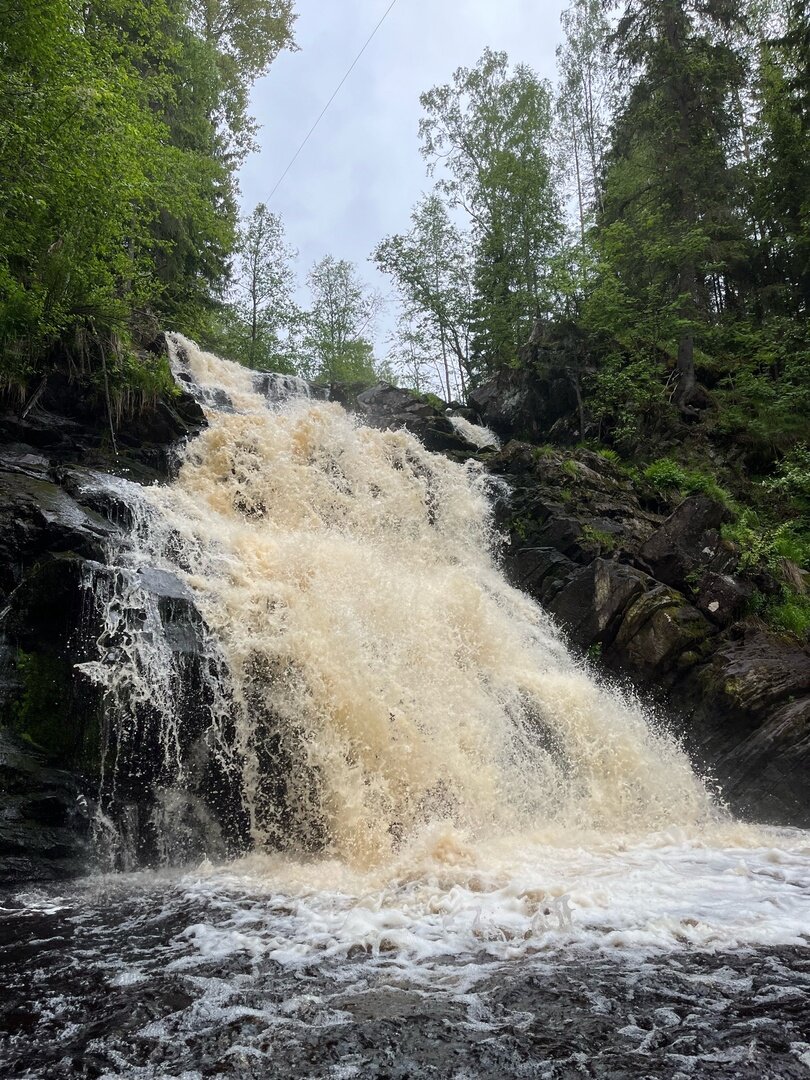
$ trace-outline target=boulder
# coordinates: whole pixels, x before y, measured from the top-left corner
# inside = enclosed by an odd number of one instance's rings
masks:
[[[680,669],[698,662],[708,640],[716,631],[712,624],[677,591],[659,584],[643,594],[630,606],[623,618],[614,642],[607,656],[612,665],[647,683],[664,678],[673,681]]]
[[[90,826],[90,803],[87,796],[88,783],[72,772],[55,767],[45,755],[0,726],[0,789],[4,793],[0,803],[0,886],[35,880],[43,881],[64,879],[80,873],[86,864]]]
[[[570,419],[576,411],[577,405],[575,384],[566,368],[549,366],[539,371],[505,368],[492,378],[468,394],[468,404],[476,413],[480,422],[500,435],[515,436],[543,442],[557,421]]]
[[[810,828],[810,786],[807,778],[810,771],[810,651],[784,636],[748,627],[740,636],[724,641],[705,665],[694,671],[688,685],[694,710],[685,732],[696,757],[707,765],[720,784],[724,796],[733,810],[753,819]]]
[[[728,626],[742,613],[752,594],[752,588],[739,578],[732,575],[708,571],[702,578],[697,589],[697,606],[704,615],[720,626]]]
[[[567,630],[572,641],[583,649],[597,643],[605,644],[613,640],[624,611],[653,583],[646,575],[634,568],[598,557],[589,566],[577,571],[549,602],[547,606]]]
[[[794,700],[789,700],[771,713],[759,728],[718,756],[714,769],[724,777],[723,794],[739,812],[756,819],[778,823],[789,821],[797,827],[810,828],[810,807],[807,802],[808,770],[810,766],[810,695]]]
[[[576,564],[554,548],[521,547],[507,552],[504,559],[507,572],[513,584],[543,604],[547,604],[577,569]]]
[[[732,518],[729,511],[720,503],[704,495],[694,495],[684,500],[661,526],[642,546],[639,553],[641,559],[654,577],[666,584],[682,589],[688,588],[690,575],[707,567],[718,568],[719,563],[734,561],[733,556],[723,548],[719,530],[722,524]]]
[[[716,699],[721,699],[727,712],[759,717],[789,698],[795,699],[810,692],[810,654],[807,649],[777,634],[753,629],[738,639],[725,642],[714,654],[703,679],[705,689]]]
[[[91,509],[80,505],[68,492],[50,480],[34,454],[28,456],[28,472],[20,468],[20,453],[13,453],[0,461],[0,593],[10,591],[20,582],[24,566],[46,552],[75,552],[90,558],[103,558],[104,543],[114,531],[109,522]]]
[[[403,390],[386,383],[380,383],[358,393],[354,400],[358,412],[370,426],[386,429],[404,428],[416,436],[429,450],[442,452],[455,451],[476,453],[478,448],[466,440],[456,429],[443,411],[426,399],[407,390]]]

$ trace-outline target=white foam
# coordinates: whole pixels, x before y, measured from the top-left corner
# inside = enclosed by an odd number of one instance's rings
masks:
[[[500,441],[497,435],[488,427],[474,424],[459,415],[452,414],[448,417],[456,431],[469,443],[481,449],[496,449],[500,447]]]
[[[189,927],[183,938],[195,947],[172,963],[176,970],[190,970],[207,959],[242,953],[295,968],[344,958],[381,962],[409,969],[468,957],[507,962],[577,948],[634,952],[688,947],[716,951],[750,946],[810,944],[810,835],[796,831],[747,829],[735,826],[682,837],[667,833],[635,838],[581,837],[582,844],[568,847],[525,838],[471,848],[453,860],[443,856],[448,844],[403,853],[398,863],[374,871],[354,872],[338,861],[300,861],[258,854],[222,867],[205,866],[177,882],[185,898],[215,903],[229,917]]]

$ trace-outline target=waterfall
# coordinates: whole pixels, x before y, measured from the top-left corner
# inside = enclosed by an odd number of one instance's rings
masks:
[[[235,782],[251,845],[257,849],[324,853],[356,866],[378,864],[426,830],[445,826],[486,842],[543,829],[549,834],[644,831],[707,821],[716,811],[683,752],[634,702],[600,685],[586,667],[569,655],[556,629],[540,608],[508,584],[498,567],[489,478],[479,462],[461,465],[427,451],[410,433],[366,428],[336,403],[316,399],[303,381],[257,374],[205,352],[179,335],[169,337],[173,369],[207,407],[209,427],[186,447],[175,482],[127,492],[134,520],[123,586],[102,597],[108,639],[118,641],[124,611],[141,612],[106,666],[110,701],[119,701],[116,724],[138,727],[139,711],[148,705],[160,764],[161,804],[206,793],[189,774],[188,734],[178,728],[179,702],[191,677],[204,683],[194,738],[218,755],[221,776]],[[143,577],[156,569],[189,595],[202,619],[203,660],[189,669],[183,654],[167,643]],[[177,826],[171,811],[155,827],[159,832]]]

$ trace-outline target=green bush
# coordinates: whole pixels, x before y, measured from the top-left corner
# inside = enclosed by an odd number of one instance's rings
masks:
[[[598,545],[602,551],[609,552],[615,550],[617,543],[616,537],[612,534],[585,524],[582,530],[585,539]]]
[[[794,595],[787,595],[779,602],[768,607],[765,613],[767,621],[776,628],[793,634],[800,639],[806,639],[810,634],[810,598],[806,595]]]
[[[682,489],[686,479],[686,474],[680,465],[670,458],[662,458],[652,463],[644,470],[643,477],[653,486],[659,490],[664,491],[676,489]]]
[[[662,458],[650,464],[643,472],[644,479],[661,492],[678,491],[686,495],[704,494],[726,504],[731,501],[729,494],[717,482],[714,478],[697,470],[687,470],[671,458]]]
[[[810,564],[810,535],[788,521],[773,525],[764,522],[755,510],[746,507],[739,515],[736,521],[722,527],[722,537],[732,542],[740,549],[740,566],[744,569],[765,569],[776,575],[782,575],[781,561],[786,559],[806,570]]]
[[[598,456],[615,465],[622,465],[622,460],[618,452],[612,449],[603,447],[598,449],[596,452]]]

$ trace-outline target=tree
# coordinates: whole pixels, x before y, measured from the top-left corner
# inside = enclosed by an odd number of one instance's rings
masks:
[[[297,253],[286,245],[281,219],[260,202],[254,210],[240,234],[237,292],[239,298],[236,305],[245,327],[247,340],[238,358],[252,367],[284,371],[295,370],[295,338],[303,317],[294,297],[296,281],[293,263]]]
[[[201,39],[212,48],[221,89],[219,105],[221,129],[227,136],[228,144],[225,150],[235,163],[239,165],[253,145],[255,126],[248,114],[249,89],[254,81],[266,73],[271,63],[284,48],[295,48],[292,32],[295,20],[291,0],[189,0],[189,22]]]
[[[444,202],[436,193],[423,197],[411,214],[412,228],[408,234],[388,237],[379,244],[372,256],[381,272],[392,274],[405,309],[405,325],[411,340],[401,342],[407,353],[411,352],[415,332],[424,344],[431,337],[441,360],[445,393],[448,400],[465,394],[466,383],[471,373],[470,355],[473,313],[472,292],[472,258],[469,238],[452,223]],[[454,393],[452,381],[458,382],[458,390]],[[455,380],[451,380],[451,368],[455,369]]]
[[[551,310],[552,299],[548,266],[562,234],[561,210],[552,177],[550,147],[551,99],[549,86],[525,65],[510,70],[506,53],[486,50],[475,68],[458,68],[451,84],[436,87],[421,96],[424,116],[420,124],[422,150],[432,175],[441,169],[440,190],[449,197],[451,206],[463,207],[470,219],[475,249],[474,282],[478,315],[474,351],[484,369],[514,362],[520,345],[526,341],[536,317]]]
[[[251,123],[235,105],[235,86],[244,99],[250,82],[290,40],[292,16],[286,0],[258,5],[247,0],[204,5],[222,18],[204,30],[199,7],[182,0],[159,0],[130,4],[107,0],[84,4],[74,0],[10,0],[0,8],[0,336],[5,378],[24,382],[36,368],[69,358],[85,370],[110,362],[122,380],[137,371],[131,334],[137,323],[149,327],[153,315],[183,331],[195,333],[224,293],[237,226],[235,171]]]
[[[732,138],[735,91],[743,77],[743,68],[727,33],[739,17],[735,0],[628,0],[615,34],[620,69],[630,88],[615,123],[600,222],[601,280],[591,304],[591,323],[621,339],[643,328],[651,347],[667,351],[674,342],[677,402],[686,407],[695,385],[695,335],[712,316],[715,301],[709,286],[710,274],[727,266],[740,251],[745,232],[736,213],[737,178],[727,155]]]
[[[405,386],[419,393],[429,392],[438,388],[442,394],[446,394],[445,376],[440,358],[437,354],[435,340],[422,323],[412,321],[403,310],[398,321],[396,331],[393,337],[392,349],[387,359],[394,373]]]
[[[380,299],[364,285],[351,262],[328,255],[313,266],[307,278],[312,297],[312,306],[308,314],[304,348],[309,358],[308,376],[325,382],[346,381],[374,381],[373,347],[363,335],[371,326],[380,306]]]
[[[752,127],[755,150],[749,171],[752,194],[752,214],[759,227],[756,257],[757,277],[754,283],[760,312],[805,317],[810,310],[810,78],[807,73],[810,60],[810,16],[797,4],[789,4],[782,34],[761,43],[759,64],[755,88],[758,113]]]
[[[572,164],[577,198],[581,241],[584,249],[586,228],[594,213],[602,210],[602,174],[607,147],[611,106],[615,95],[615,75],[608,45],[610,26],[601,0],[574,0],[570,8],[563,12],[561,19],[565,40],[557,49],[560,78],[557,97],[557,112],[561,128],[562,140]]]

